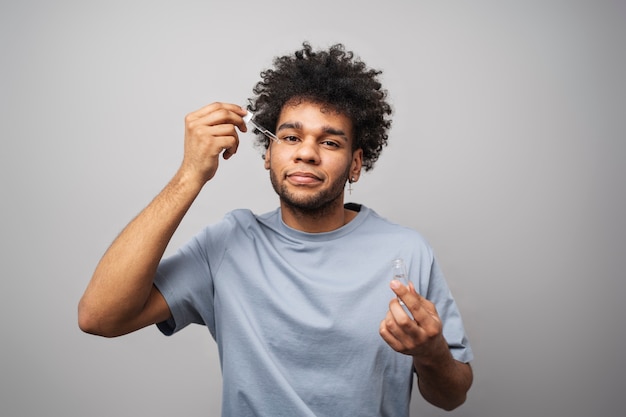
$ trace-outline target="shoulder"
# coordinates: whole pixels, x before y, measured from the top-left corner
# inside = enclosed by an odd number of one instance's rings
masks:
[[[276,210],[260,215],[255,214],[249,209],[235,209],[225,214],[221,220],[216,223],[210,225],[205,228],[205,233],[209,233],[213,235],[217,235],[222,238],[227,236],[231,239],[234,235],[241,234],[245,234],[254,233],[255,230],[259,230],[262,226],[276,216]]]
[[[223,221],[233,225],[245,228],[256,228],[262,225],[276,221],[277,217],[279,214],[278,209],[262,214],[256,214],[249,209],[236,209],[229,212],[224,216]]]
[[[381,215],[372,209],[364,206],[362,206],[361,211],[368,217],[365,221],[367,228],[371,233],[375,233],[381,235],[381,237],[387,237],[395,239],[398,243],[405,242],[411,242],[430,250],[430,245],[423,235],[417,230],[393,221]]]

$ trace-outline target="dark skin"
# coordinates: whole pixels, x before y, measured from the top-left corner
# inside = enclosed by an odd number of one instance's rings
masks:
[[[352,150],[353,137],[351,120],[346,116],[333,110],[325,109],[318,104],[306,102],[287,103],[281,112],[276,133],[281,143],[272,142],[265,155],[265,168],[270,171],[272,184],[280,199],[281,212],[285,223],[298,230],[314,233],[325,232],[339,228],[351,220],[356,214],[352,211],[344,209],[344,188],[348,178],[358,181],[362,165],[362,153],[360,149]]]
[[[205,184],[214,177],[221,159],[229,159],[237,152],[239,141],[237,130],[248,131],[243,119],[247,111],[240,106],[226,103],[213,103],[186,116],[183,161],[172,179],[141,213],[129,223],[113,242],[99,262],[79,304],[79,327],[86,332],[107,337],[119,336],[168,319],[171,313],[165,299],[152,283],[157,267],[173,234]]]
[[[463,404],[473,380],[473,373],[470,365],[456,360],[452,357],[442,332],[442,324],[434,304],[417,293],[412,283],[406,286],[394,279],[390,285],[395,294],[402,300],[413,316],[413,320],[408,316],[400,304],[398,298],[393,298],[389,304],[389,309],[385,317],[381,322],[379,330],[380,335],[394,350],[413,357],[414,368],[418,376],[418,384],[420,392],[425,399],[432,404],[446,410],[451,410]]]
[[[171,312],[163,297],[153,284],[156,269],[173,234],[204,185],[213,178],[218,168],[220,155],[227,160],[237,152],[239,141],[237,130],[245,132],[247,128],[243,120],[246,110],[234,104],[214,103],[187,115],[185,122],[185,150],[181,166],[172,179],[147,207],[117,237],[101,259],[79,304],[79,326],[83,331],[108,337],[122,335],[171,318]],[[362,150],[352,150],[352,124],[349,118],[338,112],[323,110],[319,104],[303,102],[295,106],[286,105],[281,113],[277,134],[284,141],[279,146],[271,145],[266,154],[265,167],[271,171],[279,195],[285,223],[296,229],[313,233],[333,230],[351,221],[356,213],[343,208],[343,187],[348,177],[358,180],[362,164]],[[416,293],[412,285],[405,287],[392,282],[392,289],[407,305],[415,319],[411,320],[394,297],[390,302],[389,309],[380,326],[380,335],[396,351],[412,356],[415,369],[419,377],[419,389],[426,400],[439,407],[450,410],[463,403],[472,380],[471,366],[454,360],[443,337],[441,322],[433,304]]]

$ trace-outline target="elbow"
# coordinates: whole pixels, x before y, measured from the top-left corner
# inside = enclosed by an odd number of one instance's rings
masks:
[[[437,405],[437,406],[446,411],[453,411],[465,403],[467,399],[467,395],[473,383],[473,374],[472,369],[469,364],[462,364],[458,362],[457,363],[463,371],[463,375],[456,388],[451,390],[453,394],[448,396]]]
[[[465,403],[467,397],[464,393],[464,395],[458,397],[454,399],[443,404],[439,404],[438,406],[442,409],[449,412],[454,410],[461,406],[461,405]]]
[[[99,313],[83,299],[79,302],[78,309],[78,326],[81,331],[90,334],[105,337],[113,337],[117,335],[106,330],[106,326],[102,325],[104,321]]]
[[[418,379],[418,385],[421,393],[425,400],[431,404],[441,409],[449,412],[455,410],[466,402],[468,392],[472,386],[473,380],[473,374],[471,366],[467,363],[463,363],[455,361],[457,372],[446,382],[442,384],[437,384],[433,387],[426,383],[422,379]]]
[[[466,393],[458,393],[453,395],[444,395],[433,397],[423,395],[424,399],[429,403],[434,406],[448,412],[452,411],[456,409],[465,403],[467,397]]]
[[[82,299],[78,306],[78,326],[80,330],[86,333],[96,335],[102,335],[99,330],[98,321],[93,313],[88,306],[87,307]]]

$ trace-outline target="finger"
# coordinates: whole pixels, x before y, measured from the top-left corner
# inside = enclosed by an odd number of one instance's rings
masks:
[[[398,340],[405,341],[414,339],[420,337],[420,329],[418,325],[406,312],[400,303],[397,299],[390,300],[389,309],[386,318],[386,325],[389,332],[395,336]]]
[[[222,108],[220,108],[206,114],[201,117],[197,117],[193,115],[188,116],[186,120],[187,128],[193,130],[201,126],[210,126],[227,125],[236,126],[240,131],[245,132],[248,130],[242,116],[238,113]]]
[[[214,102],[199,109],[189,114],[190,118],[197,119],[204,117],[209,114],[221,109],[233,112],[237,114],[242,117],[246,115],[247,110],[240,106],[232,103]]]
[[[399,294],[404,292],[405,306],[410,312],[412,317],[410,319],[401,304],[396,298],[390,302],[389,310],[392,314],[397,324],[405,334],[411,335],[410,337],[422,340],[438,335],[442,332],[442,324],[435,307],[433,303],[423,297],[415,291],[414,287],[410,284],[405,293],[402,289],[398,289]],[[400,338],[399,333],[395,333],[398,338]]]
[[[187,115],[185,118],[185,123],[186,127],[190,132],[202,126],[211,126],[225,124],[233,125],[243,132],[247,132],[247,126],[243,119],[243,117],[248,111],[237,105],[220,103],[214,103]]]
[[[391,330],[388,325],[389,319],[387,316],[385,319],[381,321],[379,328],[379,334],[388,345],[398,352],[402,352],[404,349],[402,342],[397,338]]]
[[[421,325],[427,325],[432,324],[433,315],[439,318],[433,304],[416,292],[415,287],[411,281],[408,286],[402,285],[397,279],[395,283],[393,280],[390,286],[396,294],[404,303],[411,313],[416,322]]]
[[[216,137],[215,139],[216,143],[222,144],[221,149],[223,152],[222,156],[226,160],[233,156],[237,152],[239,143],[238,139],[234,141],[232,136],[227,137]]]
[[[226,124],[210,126],[202,124],[201,125],[193,126],[186,135],[191,145],[205,147],[222,150],[221,148],[227,147],[230,148],[238,145],[239,140],[237,132],[234,126],[230,124]]]
[[[224,159],[228,159],[237,152],[239,144],[239,137],[236,130],[234,129],[233,125],[220,125],[215,127],[218,134],[223,134],[220,136],[216,136],[215,141],[221,144],[222,148],[224,151],[223,155]]]
[[[222,137],[231,137],[234,139],[238,140],[238,134],[233,124],[227,123],[222,124],[202,125],[198,126],[198,129],[202,129],[205,135],[215,137],[213,138]]]
[[[229,159],[237,150],[238,144],[238,140],[236,135],[228,134],[225,136],[214,136],[213,127],[203,126],[195,131],[192,135],[188,135],[185,140],[184,161],[184,166],[193,170],[201,172],[207,182],[213,176],[218,165],[217,160],[221,153],[225,159]],[[230,126],[228,133],[234,132],[234,127]],[[204,175],[204,173],[210,173],[210,175]]]
[[[420,294],[414,293],[415,298],[411,297],[409,301],[406,305],[409,310],[412,313],[414,321],[421,327],[430,330],[428,331],[437,331],[437,328],[440,327],[440,320],[435,307],[433,303],[423,297]]]
[[[390,310],[387,315],[380,325],[379,329],[379,333],[384,340],[395,350],[402,353],[408,354],[419,344],[422,339],[420,333],[419,328],[414,324],[407,329],[396,321],[393,314]],[[406,316],[406,312],[402,314]]]
[[[412,302],[415,303],[414,297],[417,295],[413,286],[413,291],[410,290],[412,283],[409,283],[409,286],[405,286],[403,283],[398,280],[393,280],[389,283],[392,290],[397,296],[401,300],[408,306],[408,302]]]

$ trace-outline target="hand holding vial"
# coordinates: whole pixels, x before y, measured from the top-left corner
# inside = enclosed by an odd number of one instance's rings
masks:
[[[392,280],[398,280],[404,285],[408,287],[409,283],[409,278],[406,266],[402,258],[395,258],[392,263]],[[398,301],[403,308],[405,312],[410,316],[408,317],[414,318],[410,312],[403,301],[398,297]]]

